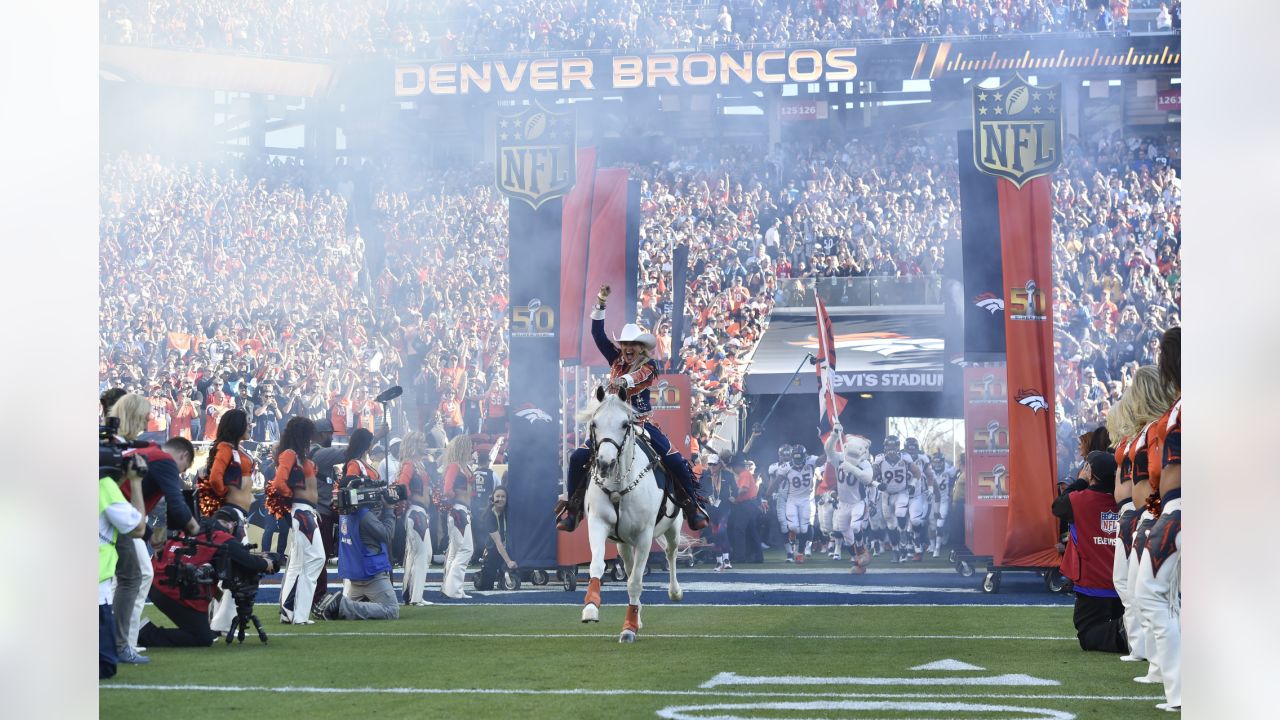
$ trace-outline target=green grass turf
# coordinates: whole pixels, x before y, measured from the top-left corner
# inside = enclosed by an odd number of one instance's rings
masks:
[[[624,608],[606,605],[599,625],[581,625],[576,606],[441,606],[407,609],[396,622],[331,622],[296,628],[278,624],[270,607],[260,606],[271,641],[200,649],[151,649],[149,666],[121,666],[117,677],[100,683],[100,713],[102,718],[134,718],[165,707],[186,720],[246,711],[267,717],[422,718],[484,717],[553,718],[654,718],[663,707],[730,703],[869,700],[970,703],[1052,709],[1088,719],[1124,715],[1128,720],[1171,716],[1154,708],[1160,688],[1135,684],[1131,678],[1145,670],[1145,664],[1120,662],[1115,655],[1082,652],[1072,637],[1071,608],[969,607],[649,607],[639,642],[626,647],[616,642]],[[721,671],[757,676],[955,677],[1021,673],[1062,682],[1055,687],[783,685],[698,689]],[[775,718],[1035,717],[1024,712],[963,712],[954,708],[907,712],[893,709],[846,710],[818,709],[691,711],[694,715]],[[351,692],[288,692],[285,687],[558,690],[571,689],[692,692],[667,696],[650,692],[626,695]],[[949,657],[983,667],[986,671],[920,672],[909,667]],[[252,687],[265,689],[230,693],[201,690],[110,689],[120,685]],[[924,638],[929,635],[1046,637],[1055,639]],[[522,637],[455,637],[447,634],[516,634]],[[1036,697],[1046,695],[1088,696],[1082,699]],[[1104,700],[1107,695],[1143,700]],[[358,636],[336,636],[331,633],[370,633]]]

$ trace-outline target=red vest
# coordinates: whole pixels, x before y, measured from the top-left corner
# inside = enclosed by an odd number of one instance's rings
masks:
[[[197,598],[181,598],[180,588],[167,582],[166,575],[166,568],[173,563],[182,563],[196,565],[212,563],[217,547],[198,546],[194,555],[180,557],[174,552],[182,547],[182,540],[175,538],[168,541],[163,549],[152,559],[154,578],[152,587],[176,602],[199,612],[207,612],[211,597],[214,591],[213,586],[209,586],[206,596]],[[223,530],[215,530],[210,537],[202,533],[197,537],[203,541],[219,545],[234,540],[233,536]]]
[[[1081,594],[1097,597],[1117,597],[1112,580],[1112,568],[1119,525],[1119,517],[1113,496],[1109,493],[1091,490],[1082,490],[1069,494],[1073,520],[1070,526],[1070,539],[1061,564],[1061,573],[1073,582],[1075,590]]]

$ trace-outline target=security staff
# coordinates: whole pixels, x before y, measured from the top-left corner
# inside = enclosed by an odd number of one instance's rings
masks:
[[[1117,463],[1112,454],[1104,451],[1094,451],[1088,455],[1079,477],[1052,505],[1053,514],[1069,522],[1069,540],[1061,565],[1062,574],[1074,583],[1076,600],[1073,619],[1081,649],[1127,654],[1128,648],[1123,622],[1124,608],[1114,587],[1111,574],[1119,522],[1116,503],[1113,495]]]

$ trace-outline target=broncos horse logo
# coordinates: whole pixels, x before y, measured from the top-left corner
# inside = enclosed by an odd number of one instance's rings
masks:
[[[1030,408],[1036,414],[1042,410],[1048,410],[1048,405],[1043,395],[1037,390],[1020,390],[1016,396],[1018,403]]]
[[[553,420],[549,414],[533,405],[519,410],[514,414],[526,420],[531,424],[539,422],[545,422],[549,423]]]
[[[994,315],[1004,310],[1004,299],[989,292],[980,295],[975,298],[975,305],[989,312]]]

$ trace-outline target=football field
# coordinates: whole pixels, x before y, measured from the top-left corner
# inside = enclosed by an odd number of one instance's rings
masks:
[[[824,558],[802,567],[765,566],[719,573],[698,569],[681,572],[686,601],[670,604],[665,595],[665,571],[647,576],[643,628],[634,646],[617,643],[626,600],[619,583],[606,583],[600,624],[580,624],[581,589],[570,594],[557,585],[495,593],[475,593],[472,601],[445,601],[432,582],[434,606],[403,609],[399,622],[329,621],[302,628],[278,624],[271,589],[264,587],[257,610],[271,639],[265,646],[251,635],[242,646],[217,643],[212,649],[151,649],[149,666],[121,666],[118,676],[99,685],[102,718],[135,717],[143,709],[178,708],[183,718],[215,717],[239,711],[278,716],[410,718],[1035,718],[1168,717],[1153,706],[1162,700],[1159,688],[1132,682],[1146,664],[1122,663],[1114,656],[1080,651],[1071,626],[1071,597],[1046,593],[1041,580],[1032,574],[1007,575],[1000,595],[980,592],[981,574],[964,579],[946,567],[877,567],[864,576],[852,576]]]

